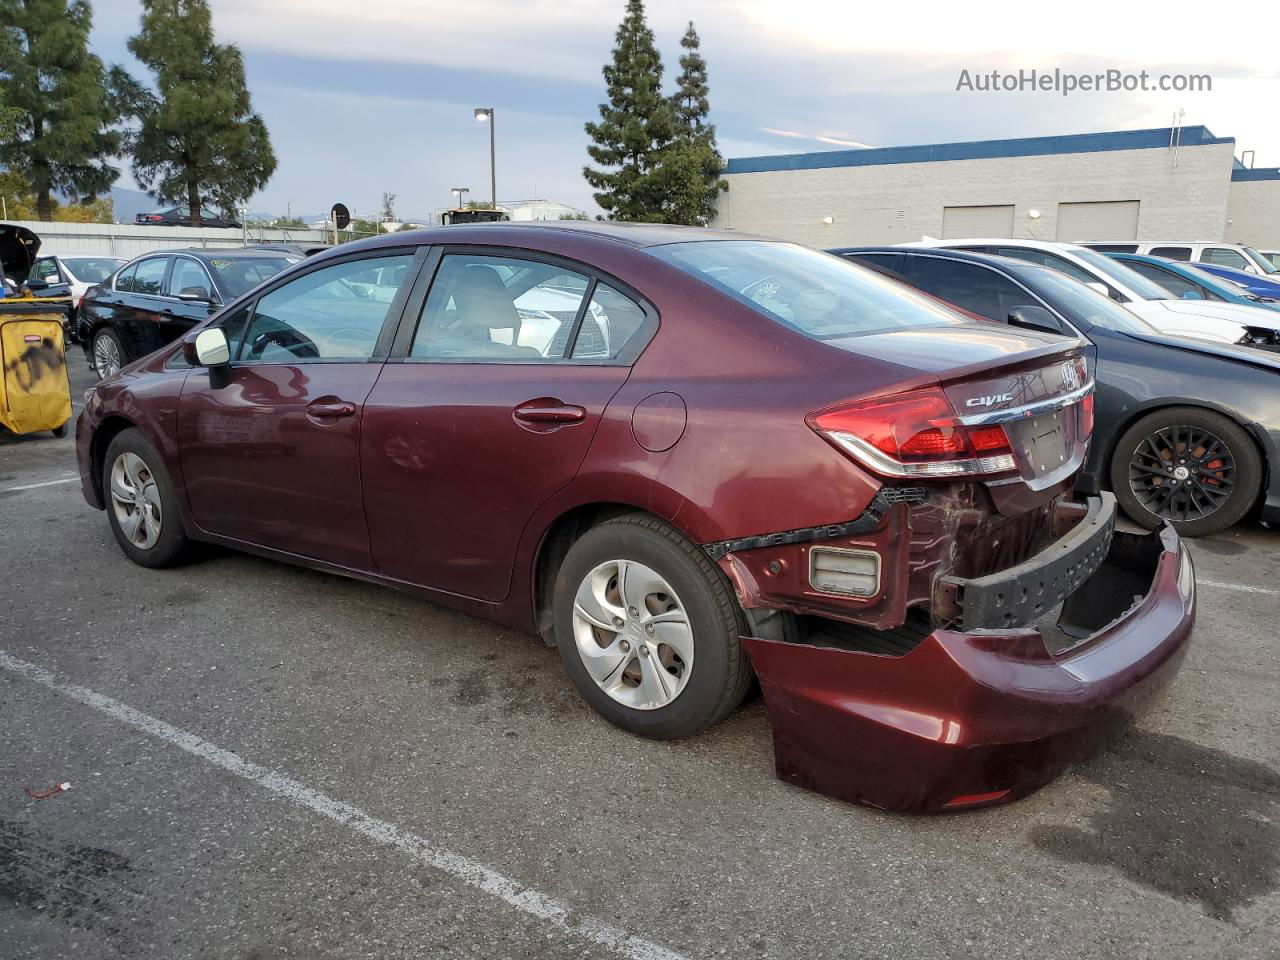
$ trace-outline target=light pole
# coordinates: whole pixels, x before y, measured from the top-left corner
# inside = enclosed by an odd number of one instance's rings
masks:
[[[496,165],[495,142],[495,129],[496,125],[495,112],[492,107],[478,107],[474,109],[475,119],[479,122],[488,122],[490,131],[491,186],[492,208],[495,212],[497,208],[496,199]]]
[[[457,208],[460,209],[464,208],[463,194],[470,192],[468,187],[456,187],[451,189],[451,192],[457,195]]]

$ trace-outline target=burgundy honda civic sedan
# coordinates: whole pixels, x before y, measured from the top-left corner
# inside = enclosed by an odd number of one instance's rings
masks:
[[[848,262],[789,243],[657,224],[455,225],[349,244],[295,265],[228,306],[186,336],[95,386],[76,427],[84,496],[105,513],[124,553],[143,567],[174,565],[200,540],[410,590],[437,602],[542,635],[590,706],[616,725],[652,738],[690,737],[728,715],[758,677],[770,716],[779,776],[817,791],[883,808],[942,811],[1010,801],[1045,784],[1148,703],[1176,672],[1195,618],[1192,562],[1170,527],[1146,535],[1115,531],[1112,495],[1072,496],[1092,425],[1092,384],[1081,342],[976,320]]]

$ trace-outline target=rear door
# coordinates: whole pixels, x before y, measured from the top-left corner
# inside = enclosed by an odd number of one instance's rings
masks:
[[[362,499],[359,447],[367,397],[379,374],[421,256],[411,249],[392,249],[323,262],[267,288],[256,300],[219,321],[231,343],[233,360],[229,371],[196,370],[186,379],[180,403],[179,428],[180,456],[192,515],[201,528],[215,534],[354,569],[369,571],[372,565]],[[379,271],[380,290],[370,291],[363,279]]]
[[[393,355],[366,404],[361,462],[373,556],[380,573],[441,590],[491,601],[503,599],[509,591],[514,551],[528,520],[538,506],[571,481],[584,458],[605,407],[628,377],[631,363],[657,326],[656,313],[631,290],[581,264],[500,248],[446,248],[430,268],[433,278],[420,310],[405,316]]]
[[[127,290],[119,290],[120,299],[114,312],[116,328],[121,337],[126,354],[124,361],[129,362],[158,349],[169,341],[163,338],[161,324],[164,311],[170,307],[165,295],[166,279],[172,258],[168,256],[154,256],[139,260],[131,274]]]

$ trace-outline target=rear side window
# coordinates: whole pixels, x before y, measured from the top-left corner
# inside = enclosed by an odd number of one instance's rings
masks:
[[[115,282],[115,290],[123,292],[132,292],[134,277],[136,273],[138,265],[132,264],[121,271]]]
[[[892,278],[901,280],[903,276],[903,254],[866,253],[849,254],[846,258],[853,262],[867,267]]]
[[[1154,247],[1149,251],[1149,255],[1162,258],[1186,262],[1190,262],[1192,252],[1190,247],[1168,246]]]
[[[1138,244],[1102,244],[1094,243],[1085,245],[1092,249],[1105,253],[1120,253],[1133,254],[1138,252]]]
[[[394,297],[408,276],[413,256],[404,255],[343,262],[295,277],[259,299],[238,353],[240,362],[290,364],[302,361],[329,360],[363,361],[371,358]]]
[[[596,360],[614,360],[623,349],[639,332],[644,325],[645,315],[642,309],[631,299],[607,284],[598,282],[575,338],[570,356],[575,359]]]
[[[730,240],[679,243],[649,247],[648,253],[679,268],[767,316],[815,340],[829,340],[889,330],[963,323],[961,318],[944,307],[872,271],[862,269],[842,258],[789,243],[765,241]]]
[[[131,292],[151,296],[159,296],[163,294],[165,274],[168,266],[169,258],[157,257],[140,261],[134,275]]]
[[[556,265],[510,257],[450,253],[442,258],[421,315],[409,356],[420,359],[503,363],[564,359],[591,281],[587,276]],[[607,339],[599,338],[603,307],[596,304],[591,323],[592,333],[583,341],[585,350],[588,338],[596,351],[607,352]]]
[[[1245,270],[1250,266],[1250,262],[1244,255],[1237,251],[1221,247],[1207,247],[1201,253],[1200,262],[1202,262]]]

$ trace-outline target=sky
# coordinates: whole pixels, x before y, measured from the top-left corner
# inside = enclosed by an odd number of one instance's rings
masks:
[[[896,4],[814,0],[650,0],[647,8],[671,89],[686,23],[694,20],[709,69],[711,112],[722,154],[733,157],[1168,126],[1174,115],[1236,139],[1236,152],[1254,149],[1257,166],[1280,166],[1280,58],[1274,53],[1280,8],[1268,3],[1214,16],[1201,4],[1126,4],[1080,0],[1070,5],[922,0]],[[248,203],[255,212],[317,214],[341,200],[356,212],[377,212],[383,191],[397,194],[396,211],[404,218],[424,217],[452,203],[451,186],[470,187],[469,199],[489,199],[489,129],[472,117],[476,105],[495,108],[499,201],[539,197],[597,211],[581,172],[587,160],[584,122],[596,118],[605,93],[601,67],[609,59],[625,0],[358,0],[210,0],[217,38],[241,47],[254,106],[269,128],[279,165],[269,185]],[[1056,69],[1085,75],[1109,69],[1212,76],[1212,92],[991,93],[956,91],[960,73]],[[125,48],[141,14],[139,0],[96,0],[92,46],[103,59],[147,76]],[[126,168],[118,186],[135,186]]]

